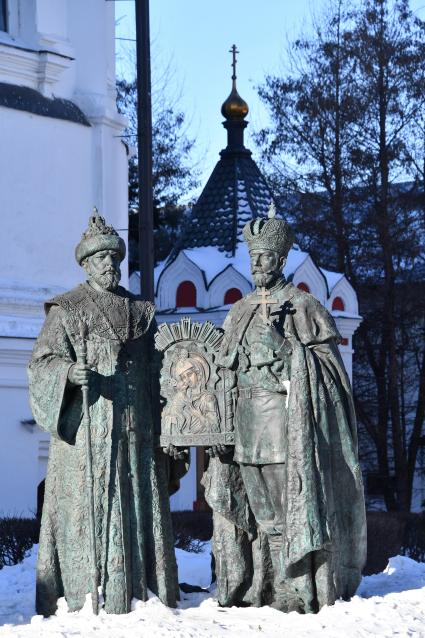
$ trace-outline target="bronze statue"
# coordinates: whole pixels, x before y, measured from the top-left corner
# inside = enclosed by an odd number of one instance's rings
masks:
[[[313,296],[297,288],[283,277],[282,272],[293,238],[289,225],[276,217],[272,206],[268,219],[255,219],[244,227],[244,237],[249,249],[255,292],[235,303],[225,321],[218,363],[236,374],[237,396],[234,425],[235,441],[233,461],[237,463],[251,511],[254,516],[257,535],[267,544],[271,563],[271,604],[282,611],[314,612],[341,597],[346,599],[353,595],[360,581],[366,553],[366,531],[363,487],[358,458],[356,424],[351,388],[338,348],[340,337],[332,317]],[[211,483],[206,497],[214,501],[215,486]],[[250,557],[248,568],[254,574],[255,557]],[[225,560],[233,561],[234,546]]]
[[[46,303],[46,320],[35,345],[29,368],[31,405],[36,422],[52,435],[42,519],[37,575],[36,610],[46,616],[55,612],[58,598],[65,595],[70,611],[81,609],[88,592],[92,593],[94,612],[97,605],[97,586],[102,591],[106,613],[127,613],[133,597],[146,601],[148,588],[157,594],[164,603],[173,607],[179,597],[168,494],[169,482],[178,478],[170,475],[168,459],[158,447],[159,428],[156,381],[159,374],[159,368],[153,345],[155,329],[154,306],[120,287],[120,263],[125,255],[125,243],[96,211],[76,250],[76,259],[88,274],[86,283]]]

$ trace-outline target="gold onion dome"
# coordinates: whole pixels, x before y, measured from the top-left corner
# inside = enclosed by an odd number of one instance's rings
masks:
[[[227,119],[243,119],[247,116],[249,109],[248,105],[238,93],[234,81],[234,85],[230,94],[223,104],[221,108],[221,112],[223,116]]]
[[[234,44],[230,51],[232,54],[232,66],[233,70],[232,79],[232,89],[230,94],[221,107],[221,114],[228,120],[242,120],[247,116],[249,109],[248,105],[238,93],[236,86],[236,55],[238,52],[236,47]]]

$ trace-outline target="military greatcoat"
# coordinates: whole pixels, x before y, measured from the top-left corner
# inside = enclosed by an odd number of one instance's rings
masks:
[[[225,333],[219,357],[219,364],[236,372],[238,388],[234,459],[239,463],[284,463],[285,473],[282,490],[281,580],[289,594],[301,599],[305,611],[313,612],[341,597],[348,598],[354,594],[359,583],[366,556],[366,525],[363,487],[358,458],[356,422],[350,383],[337,346],[340,338],[333,319],[324,307],[311,295],[282,280],[270,291],[276,302],[269,307],[270,318],[291,346],[275,352],[256,335],[252,328],[260,312],[255,292],[234,304],[224,323]],[[230,464],[224,458],[215,460],[204,479],[207,500],[223,522],[214,529],[219,602],[224,605],[248,602],[259,605],[267,602],[267,595],[259,590],[259,581],[267,582],[258,572],[268,572],[264,559],[257,560],[255,542],[249,546],[252,530],[247,498],[236,463]],[[258,539],[262,548],[268,537],[258,528]],[[229,524],[234,524],[238,531],[231,536]]]

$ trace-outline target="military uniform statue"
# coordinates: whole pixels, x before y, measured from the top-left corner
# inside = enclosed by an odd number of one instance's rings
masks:
[[[255,219],[244,227],[244,237],[248,245],[255,291],[234,304],[225,321],[218,364],[236,373],[237,396],[234,426],[235,445],[233,459],[238,465],[251,510],[254,516],[258,535],[268,543],[272,566],[273,606],[284,611],[314,612],[324,605],[353,595],[360,581],[366,548],[366,533],[363,488],[358,459],[356,425],[351,388],[338,348],[340,337],[332,317],[316,299],[285,280],[282,271],[293,240],[291,230],[285,222],[276,218],[272,209],[268,219]],[[210,481],[207,496],[212,502],[217,488]],[[233,549],[227,560],[235,561]]]
[[[55,612],[58,598],[64,595],[71,611],[82,608],[88,591],[93,593],[97,605],[97,585],[103,594],[105,611],[109,613],[129,612],[132,596],[146,601],[149,587],[166,605],[175,606],[179,594],[168,495],[168,459],[158,447],[159,427],[153,393],[159,371],[155,365],[153,338],[155,327],[153,305],[138,298],[119,286],[121,262],[125,255],[125,245],[117,233],[95,212],[76,250],[76,259],[88,274],[86,283],[46,303],[46,320],[35,345],[29,368],[31,405],[36,422],[52,436],[51,440],[41,530],[37,574],[36,607],[39,614],[49,615]]]

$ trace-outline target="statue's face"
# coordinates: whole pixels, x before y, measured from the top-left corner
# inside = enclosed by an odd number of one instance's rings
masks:
[[[285,259],[279,256],[277,252],[269,250],[251,250],[250,254],[251,270],[254,283],[258,287],[269,286],[273,284],[281,275]]]
[[[87,273],[90,281],[95,284],[103,290],[112,291],[116,290],[119,284],[121,276],[120,265],[120,252],[113,250],[102,250],[90,256],[84,261],[83,266]]]
[[[179,375],[180,377],[181,385],[185,388],[195,388],[198,383],[198,375],[196,370],[193,366],[183,372]]]

